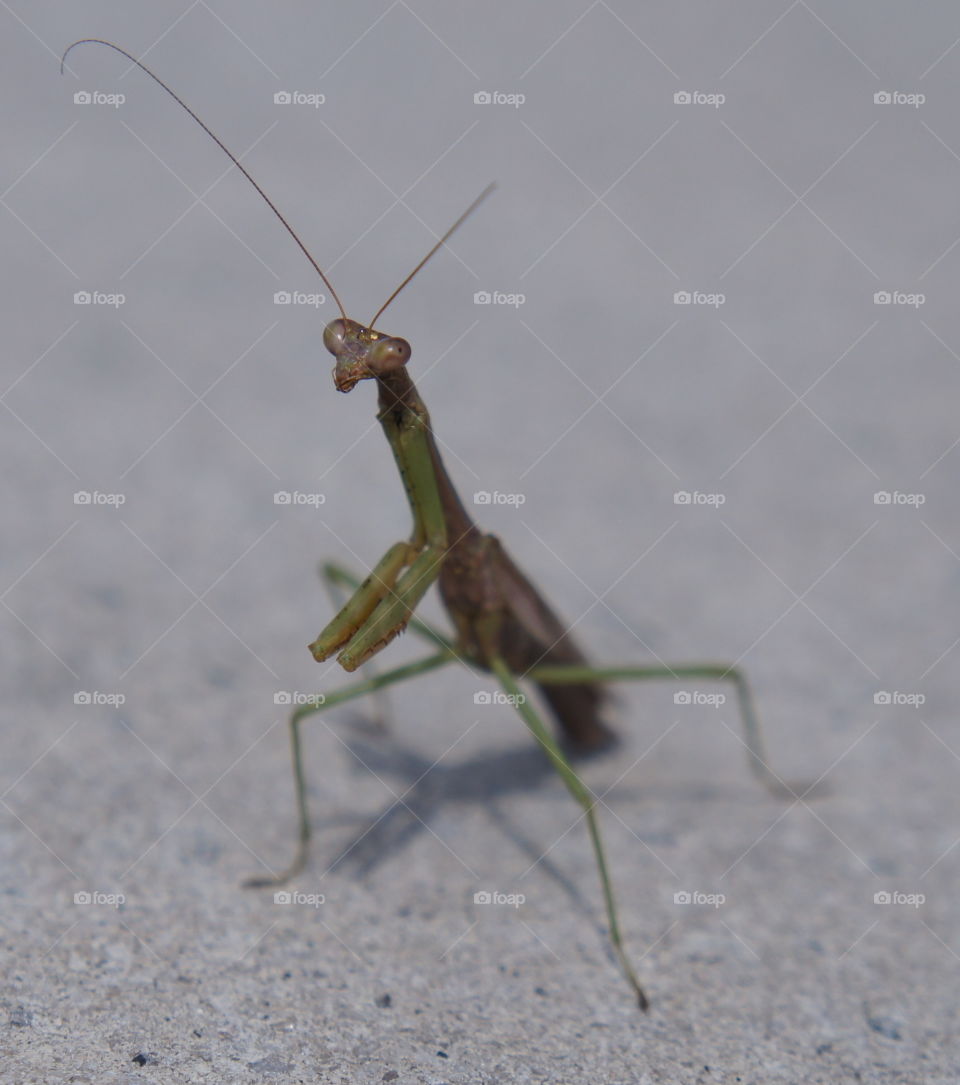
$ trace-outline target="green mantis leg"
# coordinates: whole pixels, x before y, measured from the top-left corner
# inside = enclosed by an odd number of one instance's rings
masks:
[[[318,663],[323,661],[352,638],[386,596],[392,593],[401,571],[417,553],[417,549],[409,543],[399,542],[391,546],[364,581],[356,587],[352,595],[309,647]]]
[[[709,663],[692,664],[600,667],[568,665],[546,665],[533,668],[522,677],[544,684],[555,684],[625,680],[669,679],[676,680],[689,678],[731,682],[737,693],[749,766],[753,774],[770,792],[778,797],[794,798],[808,790],[809,785],[800,783],[791,785],[783,781],[769,766],[760,722],[755,710],[751,690],[743,671],[732,665]]]
[[[344,591],[351,595],[364,587],[362,579],[338,563],[329,561],[320,564],[319,573],[336,612],[340,613],[344,608]],[[410,631],[438,647],[453,651],[455,646],[448,636],[413,615],[407,625]],[[389,704],[385,689],[374,690],[371,696],[376,702],[377,706],[372,718],[376,727],[383,732],[388,731]],[[369,660],[361,667],[361,674],[370,679],[379,673],[373,660]]]
[[[384,596],[373,613],[338,656],[338,661],[345,670],[352,671],[383,648],[406,624],[425,593],[439,574],[444,554],[441,548],[428,544],[399,577],[388,596]]]
[[[325,562],[321,568],[321,574],[328,584],[336,584],[353,592],[360,588],[362,583],[359,577],[335,562]],[[451,639],[433,626],[414,616],[410,619],[408,626],[409,630],[440,647],[453,650],[455,646]]]
[[[439,574],[445,550],[441,547],[429,543],[419,549],[411,543],[400,542],[392,546],[332,620],[309,647],[316,660],[320,663],[342,647],[337,661],[348,671],[353,671],[381,649],[407,625],[415,608]]]
[[[321,563],[318,572],[334,611],[338,616],[343,612],[346,601],[362,587],[362,579],[351,575],[331,563]],[[380,688],[370,695],[374,706],[369,713],[369,720],[378,731],[385,734],[389,729],[390,707],[386,690]],[[380,672],[373,660],[368,662],[359,670],[359,676],[365,678],[373,678]]]
[[[447,523],[438,485],[437,468],[427,412],[405,372],[402,377],[380,385],[380,408],[378,415],[400,471],[413,517],[413,530],[409,542],[395,543],[310,647],[317,661],[322,661],[339,649],[338,661],[346,671],[353,671],[382,649],[406,627],[419,601],[439,575],[447,550]]]
[[[592,795],[565,757],[556,740],[527,698],[523,695],[515,675],[500,657],[491,659],[491,668],[506,692],[514,697],[516,709],[546,754],[574,798],[584,811],[600,877],[605,903],[611,943],[625,975],[636,995],[640,1009],[648,1010],[648,1000],[622,944],[614,895],[596,815],[595,803]]]
[[[296,855],[291,865],[282,874],[250,878],[245,883],[246,887],[258,888],[282,885],[301,871],[306,863],[311,835],[311,828],[303,767],[300,725],[304,719],[341,704],[385,687],[436,669],[457,658],[450,650],[442,650],[418,661],[392,669],[374,677],[356,682],[327,695],[317,695],[317,702],[299,707],[291,714],[289,722],[299,829]]]

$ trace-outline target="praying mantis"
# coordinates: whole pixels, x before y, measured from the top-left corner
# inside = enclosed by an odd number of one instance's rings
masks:
[[[687,678],[729,682],[737,694],[750,770],[774,795],[795,797],[796,792],[768,767],[760,726],[747,680],[737,665],[720,663],[596,666],[590,663],[558,616],[511,559],[497,537],[482,532],[469,517],[442,462],[428,413],[407,368],[412,349],[406,340],[377,330],[377,323],[391,302],[492,190],[490,185],[442,236],[366,325],[350,319],[329,279],[276,206],[233,153],[165,82],[128,51],[109,41],[91,38],[72,43],[62,56],[61,72],[68,54],[80,44],[102,44],[127,58],[169,94],[223,151],[271,209],[322,279],[341,314],[323,330],[323,344],[336,360],[332,379],[337,390],[348,394],[360,381],[374,381],[378,396],[378,418],[397,464],[414,521],[409,538],[393,544],[362,582],[334,563],[322,567],[328,582],[353,593],[309,647],[317,662],[333,657],[351,673],[382,651],[406,628],[431,644],[432,650],[418,660],[357,681],[294,709],[289,720],[298,825],[298,846],[292,863],[280,875],[250,879],[247,886],[281,886],[306,866],[311,836],[301,734],[302,723],[322,711],[454,663],[492,673],[580,808],[587,827],[600,880],[612,950],[641,1010],[647,1011],[650,1003],[623,944],[614,892],[598,821],[596,800],[571,764],[571,759],[612,747],[617,737],[602,717],[607,684],[613,681]],[[455,630],[452,638],[413,616],[418,604],[435,582]],[[556,736],[520,685],[531,682],[544,700],[558,732]]]

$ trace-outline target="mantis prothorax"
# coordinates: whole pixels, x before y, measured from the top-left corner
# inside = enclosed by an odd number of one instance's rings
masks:
[[[446,232],[366,325],[349,319],[330,281],[281,213],[233,153],[171,88],[125,49],[102,39],[85,39],[71,44],[62,59],[78,44],[97,43],[117,51],[150,76],[204,129],[266,202],[317,271],[342,314],[324,328],[323,343],[336,360],[333,376],[336,389],[345,393],[365,379],[377,383],[379,420],[398,466],[413,517],[410,539],[393,544],[362,583],[337,565],[323,566],[329,581],[354,592],[309,648],[318,662],[334,655],[345,670],[353,671],[387,646],[405,627],[432,643],[433,650],[421,660],[363,679],[296,709],[289,718],[300,838],[293,863],[280,875],[250,880],[247,885],[275,887],[304,869],[311,834],[302,757],[301,724],[308,718],[353,699],[457,661],[493,673],[583,812],[598,867],[612,948],[642,1010],[649,1002],[624,948],[593,795],[570,764],[570,757],[610,747],[616,736],[601,716],[606,683],[620,680],[693,678],[731,682],[739,700],[750,769],[774,794],[794,796],[796,792],[769,769],[748,683],[736,665],[705,663],[596,667],[588,662],[562,622],[510,558],[496,536],[481,532],[470,519],[443,465],[426,408],[406,367],[412,353],[408,341],[374,329],[385,309],[492,189],[490,185]],[[412,616],[416,607],[435,580],[455,630],[452,639]],[[545,700],[560,735],[556,738],[530,700],[520,695],[520,681],[533,682]]]

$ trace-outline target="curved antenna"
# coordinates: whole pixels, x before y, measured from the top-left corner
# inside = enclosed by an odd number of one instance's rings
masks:
[[[240,161],[192,109],[162,80],[149,68],[125,49],[104,39],[81,39],[71,44],[65,51],[61,59],[61,74],[63,74],[66,59],[70,51],[80,44],[100,44],[110,48],[124,56],[144,72],[181,106],[186,112],[221,149],[241,173],[250,183],[277,217],[319,275],[335,301],[344,319],[348,319],[347,314],[335,290],[326,275],[280,211]]]
[[[424,257],[393,292],[373,317],[368,326],[370,330],[374,328],[377,320],[398,295],[431,258],[445,243],[456,230],[479,205],[495,188],[496,184],[492,181],[449,228]]]

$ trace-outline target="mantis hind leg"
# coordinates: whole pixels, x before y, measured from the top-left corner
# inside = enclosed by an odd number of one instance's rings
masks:
[[[293,861],[282,873],[250,878],[243,885],[253,888],[273,887],[282,885],[299,873],[306,864],[312,832],[308,806],[302,756],[301,725],[304,720],[325,710],[440,667],[456,658],[449,650],[441,650],[418,661],[392,669],[376,676],[353,683],[327,695],[317,694],[313,702],[297,708],[291,715],[289,721],[298,824],[298,846]]]
[[[636,995],[639,1007],[646,1012],[648,1008],[648,1000],[623,946],[619,926],[616,903],[596,814],[595,799],[566,758],[557,741],[527,698],[522,694],[515,675],[500,656],[490,660],[491,668],[506,692],[514,697],[514,704],[522,719],[544,751],[573,797],[583,809],[597,865],[606,908],[610,941],[625,976]]]
[[[734,665],[711,663],[674,664],[597,667],[586,665],[546,665],[533,668],[523,676],[542,685],[594,682],[607,682],[616,680],[685,679],[689,678],[732,683],[736,692],[743,731],[743,740],[750,769],[756,779],[777,797],[796,799],[810,792],[814,785],[804,782],[786,783],[770,766],[766,752],[761,724],[755,709],[751,689],[743,672]]]

